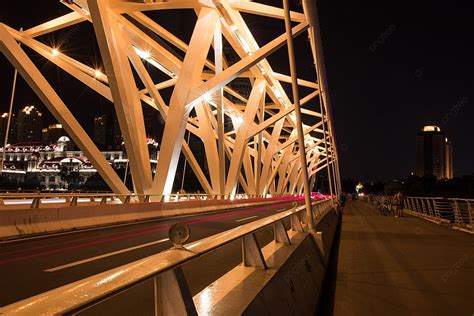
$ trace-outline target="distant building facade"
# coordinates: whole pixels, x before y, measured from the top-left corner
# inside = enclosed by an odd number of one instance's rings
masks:
[[[108,143],[110,143],[109,137],[107,137],[111,134],[109,133],[110,127],[110,121],[107,115],[103,114],[105,115],[96,116],[94,119],[93,134],[93,140],[95,144],[100,148],[98,149],[105,149]]]
[[[117,118],[115,117],[113,124],[113,147],[116,148],[116,149],[121,147],[123,142],[122,132],[121,132],[119,123]]]
[[[43,114],[36,109],[35,106],[27,106],[18,112],[17,119],[16,123],[17,135],[16,143],[42,143]]]
[[[449,141],[447,137],[445,139],[445,178],[450,179],[454,178],[453,159],[453,147],[452,142]]]
[[[451,142],[449,142],[444,132],[437,126],[424,126],[422,130],[416,134],[416,164],[415,173],[417,176],[432,175],[439,179],[450,179],[454,177],[453,168],[453,147]]]
[[[0,117],[0,141],[2,145],[5,139],[7,133],[8,118],[9,114],[7,113],[3,113]],[[8,142],[11,143],[15,143],[17,138],[16,135],[16,115],[12,114],[8,136]]]
[[[78,150],[74,142],[70,140],[61,124],[52,124],[47,127],[43,128],[43,114],[34,106],[25,106],[18,113],[18,115],[12,114],[6,147],[3,148],[7,130],[8,113],[0,114],[0,160],[5,150],[5,158],[0,178],[0,182],[8,186],[13,183],[19,187],[23,184],[43,189],[65,190],[72,188],[69,182],[74,177],[74,188],[79,188],[91,177],[97,174],[97,171],[82,151]],[[122,135],[116,115],[102,114],[94,117],[92,139],[109,163],[114,169],[123,171],[128,170],[128,158],[124,148]],[[155,111],[144,111],[144,117],[151,171],[155,172],[159,151],[159,145],[155,140],[157,133],[157,122],[158,118]]]
[[[93,140],[100,150],[116,150],[120,149],[122,141],[122,137],[118,121],[114,116],[106,114],[98,115],[94,119]]]
[[[48,145],[54,143],[56,143],[59,138],[64,135],[65,135],[65,132],[61,124],[52,124],[47,127],[48,128],[43,128],[42,131],[42,144],[44,145]]]
[[[28,144],[9,145],[6,149],[5,154],[5,159],[2,172],[2,178],[11,183],[17,183],[20,188],[22,183],[29,182],[37,183],[37,189],[58,190],[66,190],[70,188],[70,184],[64,175],[65,171],[70,174],[74,172],[75,176],[76,187],[80,187],[91,177],[95,175],[97,171],[89,160],[82,151],[70,149],[75,147],[67,136],[61,136],[56,142],[48,145],[43,145],[34,143]],[[101,151],[104,157],[114,169],[118,170],[127,168],[128,160],[126,153],[122,150]],[[147,140],[150,157],[150,164],[153,172],[154,172],[159,154],[158,149],[158,144],[153,140]],[[4,149],[0,146],[0,154],[2,154]]]

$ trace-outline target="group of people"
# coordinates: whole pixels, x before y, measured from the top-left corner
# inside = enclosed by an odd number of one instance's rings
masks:
[[[378,196],[374,197],[373,201],[374,205],[378,208],[382,215],[389,215],[393,214],[397,217],[403,217],[403,209],[404,201],[403,196],[401,192],[397,192],[394,196]]]
[[[391,197],[385,196],[381,196],[375,203],[378,204],[379,208],[383,215],[387,215],[393,212],[395,215],[395,217],[403,217],[403,213],[404,199],[402,194],[400,191]],[[341,211],[344,207],[346,202],[347,197],[345,193],[340,193],[338,201],[339,207],[340,205]]]

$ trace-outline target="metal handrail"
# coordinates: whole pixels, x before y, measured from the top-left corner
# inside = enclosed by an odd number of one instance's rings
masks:
[[[0,309],[0,314],[42,315],[61,314],[67,313],[72,311],[79,312],[85,308],[108,300],[111,295],[150,279],[177,268],[183,264],[239,239],[243,240],[270,225],[280,223],[290,217],[292,224],[296,219],[299,225],[291,225],[293,230],[302,231],[302,226],[298,213],[305,213],[305,206],[303,205],[252,222],[185,245],[184,249],[171,249],[107,271],[49,291],[9,305]],[[316,218],[321,219],[333,206],[333,200],[321,200],[313,203],[313,212]]]
[[[6,200],[10,201],[10,205],[15,204],[21,204],[28,205],[32,208],[39,208],[43,201],[50,201],[53,199],[58,199],[53,203],[63,203],[70,206],[76,206],[78,202],[84,202],[105,204],[109,201],[117,203],[126,204],[136,202],[149,202],[156,201],[155,197],[162,202],[171,202],[195,200],[225,199],[236,200],[241,199],[256,198],[293,197],[293,195],[281,194],[250,195],[248,194],[213,194],[179,193],[164,195],[142,194],[136,194],[132,193],[128,194],[100,193],[23,193],[16,193],[14,194],[0,194],[0,205],[7,205]],[[86,201],[80,201],[80,199],[89,199]],[[20,202],[25,201],[25,203]]]
[[[433,197],[406,197],[404,205],[407,210],[420,214],[425,217],[457,226],[461,228],[465,228],[474,231],[474,199],[453,198]]]
[[[441,223],[448,224],[456,228],[467,229],[474,232],[474,199],[454,198],[432,197],[417,197],[409,196],[404,198],[403,204],[405,211],[411,211],[425,218]],[[379,203],[381,198],[390,200],[391,196],[375,196],[371,199],[374,204]]]

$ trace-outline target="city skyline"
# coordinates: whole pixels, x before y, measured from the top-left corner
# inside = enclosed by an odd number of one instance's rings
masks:
[[[9,144],[13,145],[19,143],[34,143],[40,142],[45,145],[55,143],[58,138],[67,134],[59,123],[48,124],[43,121],[44,116],[42,112],[38,111],[38,107],[31,105],[20,108],[16,114],[13,111],[13,117],[10,124],[10,135],[9,139],[17,139],[13,143],[9,140]],[[92,117],[92,130],[87,132],[101,150],[115,150],[121,147],[122,138],[117,118],[112,114],[101,113]],[[20,124],[20,135],[25,134],[26,123],[38,131],[34,133],[34,139],[27,141],[18,141],[18,120],[27,118],[29,122]],[[414,167],[404,177],[403,174],[400,178],[408,177],[411,173],[422,177],[425,173],[420,170],[420,161],[424,159],[420,157],[418,135],[414,153],[416,157]],[[450,179],[456,176],[470,175],[468,174],[457,174],[453,176],[454,172],[453,146],[451,138],[447,147],[451,157],[449,160],[450,166],[448,176],[440,176],[435,172],[435,177],[443,179]],[[145,126],[148,139],[153,139],[152,134],[157,132],[158,128],[156,121],[145,115]],[[435,125],[425,125],[419,133],[426,132],[440,132],[442,140],[449,138],[445,137],[445,132]],[[5,136],[6,122],[8,118],[8,113],[4,112],[0,117],[0,135],[3,147],[3,141]],[[245,94],[246,84],[241,82],[235,86],[237,90]],[[33,126],[30,118],[36,114],[42,119],[39,124],[37,121]],[[366,178],[361,176],[354,178],[362,179],[366,181],[373,181],[384,180],[381,178]],[[432,128],[436,130],[430,131],[425,129]],[[443,171],[439,171],[444,175]]]
[[[10,130],[8,134],[8,144],[12,145],[19,144],[26,144],[41,143],[44,145],[54,143],[62,136],[68,136],[62,125],[53,119],[45,121],[43,113],[39,111],[35,105],[27,105],[19,109],[17,113],[12,112],[12,118],[10,121]],[[99,145],[104,146],[103,150],[111,150],[107,146],[116,146],[121,144],[121,134],[116,117],[109,114],[102,113],[91,118],[92,128],[89,128],[88,135]],[[3,147],[3,143],[5,139],[8,120],[8,113],[6,112],[1,114],[0,119],[0,135],[1,147]],[[147,124],[147,130],[152,131],[146,135],[148,138],[153,139],[152,134],[156,129],[153,120],[146,120]]]

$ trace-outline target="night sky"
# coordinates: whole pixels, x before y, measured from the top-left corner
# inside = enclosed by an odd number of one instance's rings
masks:
[[[319,5],[328,74],[341,160],[343,176],[361,177],[365,179],[386,179],[404,177],[414,170],[415,160],[415,139],[417,131],[427,124],[436,124],[447,133],[454,146],[454,169],[457,176],[474,173],[473,119],[474,115],[473,76],[473,40],[474,20],[473,3],[454,1],[336,1],[320,0]]]
[[[415,134],[423,125],[435,124],[445,131],[454,145],[454,167],[456,176],[472,174],[474,170],[474,153],[472,125],[474,114],[473,77],[473,57],[474,3],[454,1],[412,1],[408,2],[370,1],[340,1],[318,0],[327,69],[343,177],[353,177],[365,180],[386,180],[406,176],[415,169]],[[73,112],[89,107],[86,115],[78,115],[79,120],[90,132],[93,115],[111,110],[108,102],[89,91],[84,86],[33,54],[29,54]],[[14,28],[28,28],[71,11],[56,0],[37,2],[38,8],[11,1],[5,2],[0,13],[0,21]],[[73,27],[42,38],[45,43],[63,42],[62,48],[70,55],[89,65],[100,64],[99,52],[94,42],[92,27],[89,23],[82,23],[78,28]],[[0,55],[0,112],[7,111],[10,94],[13,69],[4,57]],[[19,79],[16,110],[27,103],[41,106],[39,101],[23,81]],[[257,42],[266,33],[265,25],[254,25],[258,30]],[[175,21],[177,30],[187,17],[183,17],[182,21]]]

